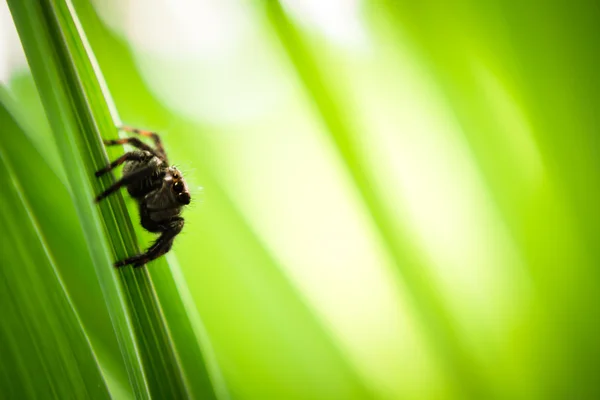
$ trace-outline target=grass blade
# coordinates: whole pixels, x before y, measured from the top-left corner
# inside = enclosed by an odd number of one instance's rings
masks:
[[[353,129],[340,107],[341,102],[327,83],[314,56],[298,30],[286,15],[279,1],[268,2],[267,9],[274,28],[289,58],[306,90],[315,104],[317,113],[327,128],[338,153],[355,185],[362,200],[369,212],[382,240],[406,283],[415,305],[429,334],[429,339],[455,376],[460,388],[468,397],[475,398],[488,397],[482,379],[471,357],[465,349],[453,324],[452,319],[422,261],[416,253],[406,244],[411,242],[409,236],[393,223],[392,212],[385,204],[374,184],[375,180],[363,159],[358,142],[359,135]]]
[[[180,371],[187,388],[189,395],[195,398],[217,398],[222,399],[229,398],[228,392],[213,354],[212,346],[204,330],[202,321],[196,307],[190,299],[189,289],[174,255],[170,254],[168,258],[160,258],[152,262],[148,272],[159,303],[159,308],[164,315],[164,320],[176,356],[179,363]],[[96,12],[89,3],[77,1],[74,5],[74,9],[83,23],[78,28],[81,36],[85,37],[86,33],[92,38],[105,38],[108,33],[93,31],[98,22]],[[115,121],[119,120],[104,80],[100,79],[100,88],[109,104],[111,112]],[[109,151],[111,158],[121,156],[121,149],[113,147]],[[136,223],[133,229],[143,236],[148,234]],[[92,56],[92,65],[97,74],[100,75],[99,68]],[[129,213],[137,218],[137,211],[134,206],[129,208]],[[126,83],[131,86],[133,78],[128,78]],[[85,44],[87,51],[91,52],[91,45]],[[111,134],[105,138],[113,138]]]
[[[42,130],[45,120],[34,118],[30,109],[14,101],[12,97],[0,87],[0,102],[5,106],[20,129],[11,130],[8,124],[3,125],[11,134],[2,135],[0,140],[6,156],[18,180],[26,184],[21,185],[22,195],[26,200],[39,226],[40,231],[55,262],[56,268],[85,330],[103,372],[115,378],[107,380],[111,393],[119,393],[132,398],[133,393],[127,377],[127,373],[112,326],[110,318],[95,271],[91,269],[81,267],[93,264],[70,194],[64,175],[62,164],[51,166],[48,158],[43,155],[44,149],[40,149],[32,138]],[[23,110],[28,110],[26,121]]]
[[[114,124],[98,80],[87,54],[67,2],[10,2],[9,5],[54,134],[72,189],[76,207],[88,242],[91,246],[95,269],[103,286],[105,298],[112,313],[114,327],[119,337],[131,381],[137,397],[149,397],[150,392],[169,397],[180,397],[186,393],[153,290],[146,271],[123,270],[118,273],[124,281],[125,295],[120,289],[117,275],[111,266],[108,247],[101,228],[103,222],[112,240],[112,246],[120,256],[138,251],[134,235],[121,198],[113,199],[102,207],[103,221],[99,217],[93,203],[93,193],[99,191],[99,186],[93,179],[93,171],[106,164],[106,155],[99,140],[99,129],[113,130]],[[132,323],[138,335],[139,344],[134,341]],[[132,316],[128,315],[125,300],[130,302]]]
[[[93,216],[91,191],[100,192],[101,188],[92,173],[107,163],[106,153],[99,139],[101,131],[108,137],[114,136],[116,125],[121,125],[100,72],[91,53],[71,4],[63,1],[47,1],[38,6],[11,5],[35,79],[63,158],[69,158],[70,165],[65,164],[67,171],[77,164],[78,171],[85,171],[85,176],[68,177],[71,184],[83,188],[76,194],[81,208],[88,219]],[[130,343],[139,348],[129,347],[125,353],[130,356],[129,371],[138,397],[155,396],[165,398],[179,398],[189,396],[208,398],[216,397],[203,361],[202,352],[191,322],[184,318],[189,310],[184,307],[175,286],[171,285],[160,291],[168,301],[166,312],[179,318],[167,324],[150,275],[145,269],[122,268],[117,272],[123,282],[124,300],[128,303],[132,327],[135,331],[137,342]],[[102,223],[109,236],[115,259],[140,252],[134,229],[121,196],[114,196],[101,204]],[[17,17],[18,12],[24,10],[27,17],[40,18],[47,30],[45,37],[35,37],[37,32],[27,31]],[[45,72],[34,60],[40,60],[40,53],[48,52],[47,42],[33,50],[36,38],[40,44],[47,38],[53,52],[56,71]],[[98,232],[98,222],[89,221],[95,228],[87,239],[89,243],[96,243]],[[108,265],[95,264],[99,275],[114,272]],[[50,93],[60,86],[66,95],[58,100]],[[70,126],[67,133],[58,132],[59,125]],[[107,177],[103,179],[104,187],[113,180]],[[179,344],[174,346],[171,329]],[[186,369],[179,360],[184,356]],[[170,274],[164,280],[172,283]],[[81,160],[74,160],[80,152]],[[111,157],[118,149],[111,150]]]
[[[0,104],[0,122],[4,133],[0,141],[0,183],[3,188],[1,192],[0,223],[3,228],[0,249],[2,268],[0,272],[0,302],[3,307],[3,316],[0,322],[0,345],[4,367],[0,376],[0,393],[9,398],[24,398],[47,397],[50,393],[56,398],[110,398],[108,388],[83,326],[67,293],[48,243],[40,227],[38,217],[31,207],[25,187],[35,176],[24,176],[15,164],[15,158],[26,159],[32,168],[39,167],[42,171],[47,168],[33,147],[12,148],[8,143],[16,137],[23,137],[23,132],[5,108]]]

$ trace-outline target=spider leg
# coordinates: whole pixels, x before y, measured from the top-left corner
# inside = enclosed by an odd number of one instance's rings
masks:
[[[156,147],[156,151],[165,161],[168,164],[166,153],[163,145],[159,135],[155,132],[133,128],[128,126],[124,126],[119,128],[119,129],[124,131],[138,134],[142,136],[149,137],[154,141]]]
[[[127,152],[122,156],[118,158],[112,162],[107,166],[95,172],[95,177],[99,177],[108,172],[127,161],[144,161],[148,157],[146,154],[139,152]]]
[[[175,217],[168,223],[158,239],[150,246],[146,252],[135,256],[124,259],[115,263],[115,267],[119,267],[131,264],[135,267],[140,267],[166,253],[171,249],[174,239],[181,231],[184,225],[184,219],[180,217]]]
[[[130,174],[124,176],[103,192],[96,197],[95,201],[99,202],[106,197],[120,189],[120,188],[129,184],[145,178],[151,176],[156,170],[155,166],[150,166],[135,171]]]
[[[141,150],[147,151],[161,159],[164,159],[163,153],[160,152],[143,142],[137,138],[119,138],[121,139],[109,140],[104,140],[104,144],[108,146],[128,144]]]

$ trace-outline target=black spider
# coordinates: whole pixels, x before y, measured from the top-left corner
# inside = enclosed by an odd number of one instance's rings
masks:
[[[134,137],[105,141],[105,145],[117,145],[128,144],[140,150],[128,152],[94,174],[98,177],[124,163],[123,176],[101,194],[96,197],[96,203],[126,185],[129,194],[138,202],[141,219],[141,225],[148,231],[162,234],[144,253],[124,259],[115,263],[116,267],[131,265],[138,267],[167,253],[172,246],[174,238],[180,233],[184,225],[184,219],[180,216],[182,207],[190,203],[191,197],[187,186],[180,171],[175,167],[169,165],[165,151],[159,136],[153,132],[124,127],[121,130],[152,138],[155,144],[155,149]]]

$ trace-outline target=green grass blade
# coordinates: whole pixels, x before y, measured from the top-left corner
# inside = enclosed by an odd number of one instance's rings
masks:
[[[10,1],[9,6],[55,138],[71,189],[76,210],[82,225],[85,238],[90,247],[93,267],[97,274],[106,301],[134,391],[138,397],[147,397],[147,386],[140,360],[139,353],[125,304],[125,298],[120,288],[117,277],[110,267],[111,261],[107,244],[102,231],[102,225],[94,205],[90,200],[93,192],[88,173],[90,166],[86,166],[81,154],[77,139],[81,132],[96,134],[96,127],[90,117],[84,120],[87,105],[74,69],[73,61],[68,54],[63,37],[53,13],[53,6],[50,2]]]
[[[44,130],[44,118],[36,119],[30,108],[18,103],[0,86],[0,100],[21,128],[1,136],[0,141],[17,179],[27,184],[21,184],[22,193],[38,223],[40,230],[55,261],[55,265],[88,337],[104,373],[115,378],[107,380],[111,394],[119,393],[132,398],[133,393],[127,377],[127,373],[112,326],[110,318],[96,274],[93,269],[80,267],[92,264],[90,253],[66,183],[66,178],[61,178],[62,164],[51,166],[49,162],[50,158],[45,157],[32,138]],[[27,109],[27,121],[24,113]]]
[[[102,230],[102,224],[92,200],[94,191],[99,191],[98,186],[93,190],[93,171],[107,161],[98,137],[98,128],[112,126],[112,121],[101,92],[97,91],[95,98],[90,98],[90,84],[97,81],[83,48],[78,42],[74,23],[67,24],[70,13],[65,2],[10,2],[9,5],[54,134],[71,186],[76,207],[88,242],[92,251],[94,266],[104,290],[105,298],[112,313],[114,327],[117,332],[135,392],[138,397],[149,397],[148,386],[144,373],[152,375],[161,366],[170,371],[159,378],[152,376],[152,390],[169,395],[182,393],[178,375],[173,369],[176,363],[163,361],[162,352],[169,352],[168,340],[160,343],[161,353],[152,344],[157,339],[156,331],[164,332],[148,285],[136,278],[144,279],[144,273],[121,272],[127,291],[127,298],[134,306],[133,321],[141,338],[142,360],[133,335],[132,324],[125,305],[126,298],[120,289],[118,279],[111,265],[110,254]],[[104,218],[108,231],[119,235],[111,235],[113,248],[118,246],[114,238],[120,241],[117,251],[123,254],[126,250],[113,209],[118,208],[115,199],[103,206],[103,212],[113,218]],[[126,237],[130,251],[137,251],[132,229]],[[79,44],[79,53],[72,50],[67,42],[67,36],[71,41],[71,48]],[[120,200],[121,220],[125,220],[123,204]]]
[[[410,248],[410,235],[394,224],[393,211],[389,210],[375,185],[376,179],[367,166],[360,149],[359,139],[360,135],[352,129],[352,124],[341,108],[342,103],[334,91],[328,84],[315,57],[299,31],[286,15],[278,1],[268,2],[267,8],[271,21],[280,40],[301,81],[316,106],[316,112],[327,128],[338,153],[355,185],[362,200],[369,212],[383,242],[404,280],[429,335],[429,339],[455,377],[460,388],[468,397],[477,398],[486,397],[488,394],[474,361],[461,341],[448,311],[423,262],[417,253]]]
[[[4,311],[0,322],[0,351],[2,358],[3,369],[0,375],[0,393],[7,398],[42,398],[51,396],[55,398],[110,398],[108,388],[89,340],[62,281],[47,239],[41,229],[38,217],[31,207],[25,188],[36,176],[24,176],[15,163],[16,158],[27,160],[32,168],[48,169],[33,147],[12,148],[6,144],[16,137],[23,137],[23,132],[5,108],[0,104],[0,124],[4,130],[0,140],[0,184],[3,188],[0,192],[0,225],[2,229],[0,240],[0,302]]]
[[[177,351],[184,375],[187,381],[190,394],[193,398],[204,399],[210,398],[229,399],[229,394],[212,349],[212,345],[205,330],[204,325],[197,310],[182,272],[174,254],[169,254],[167,257],[153,262],[151,274],[157,294],[161,300],[161,304],[173,343]]]
[[[190,299],[189,289],[183,277],[183,273],[173,254],[166,258],[161,258],[153,262],[149,269],[152,285],[160,302],[160,306],[176,354],[180,365],[180,369],[190,395],[195,398],[216,398],[224,399],[229,397],[228,392],[213,354],[212,346],[204,330],[202,321],[196,307]],[[107,32],[97,32],[98,24],[97,16],[91,5],[87,2],[76,1],[74,5],[74,9],[82,22],[80,28],[81,36],[100,37],[105,39]],[[100,78],[105,99],[109,100],[110,109],[114,119],[118,120],[104,81]],[[112,158],[121,155],[121,148],[108,149]],[[144,237],[145,233],[136,222],[135,230]],[[134,215],[137,220],[137,211],[134,207],[130,207],[130,215]],[[113,51],[120,64],[124,63],[121,60],[122,54]],[[133,79],[129,78],[126,85],[133,85]],[[100,71],[94,60],[93,66],[96,71]],[[135,92],[136,97],[142,95]],[[86,44],[86,49],[92,47]],[[128,86],[126,90],[133,90]],[[126,68],[122,64],[121,69]]]
[[[88,243],[103,242],[98,238],[99,224],[94,219],[92,192],[101,192],[101,187],[93,176],[93,172],[107,163],[106,153],[99,140],[100,132],[110,132],[106,136],[114,135],[116,125],[120,124],[110,98],[70,3],[57,2],[43,2],[40,6],[15,4],[11,6],[40,94],[51,123],[67,171],[73,168],[86,174],[67,173],[71,185],[79,189],[75,196],[81,211],[89,221]],[[201,359],[194,359],[186,364],[199,367],[185,375],[179,360],[186,350],[186,344],[181,342],[179,354],[175,347],[149,274],[145,269],[124,268],[118,272],[123,282],[124,296],[130,307],[132,323],[138,341],[140,361],[135,347],[129,347],[125,354],[131,357],[128,363],[136,392],[138,396],[152,395],[163,398],[179,398],[191,395],[190,382],[204,389],[198,396],[214,397],[213,391]],[[115,196],[101,204],[102,222],[109,236],[115,259],[140,252],[134,230],[121,196]],[[32,15],[40,26],[46,27],[45,35],[39,35],[39,30],[32,32],[23,22]],[[45,70],[38,62],[41,54],[54,62],[55,69]],[[100,275],[108,273],[114,275],[114,271],[105,263],[95,263]],[[56,98],[57,86],[63,89],[62,98]],[[196,352],[184,353],[199,356],[199,348],[195,347]],[[104,179],[104,188],[112,180],[108,177]],[[186,311],[180,308],[175,314],[180,315]],[[110,253],[105,249],[103,257]],[[111,151],[111,155],[116,154],[116,149]]]

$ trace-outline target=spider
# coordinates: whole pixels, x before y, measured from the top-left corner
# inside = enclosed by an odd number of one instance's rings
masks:
[[[121,130],[152,138],[155,148],[151,147],[135,137],[103,141],[107,146],[128,144],[138,149],[128,152],[95,173],[98,178],[124,163],[123,176],[107,189],[96,197],[95,201],[99,202],[122,187],[127,187],[128,192],[138,203],[142,227],[153,233],[160,233],[160,237],[143,253],[115,262],[115,267],[130,265],[139,267],[165,254],[171,249],[174,239],[181,231],[184,225],[184,219],[180,216],[183,206],[188,205],[191,199],[188,187],[180,171],[174,166],[170,166],[161,140],[158,133],[121,126]]]

